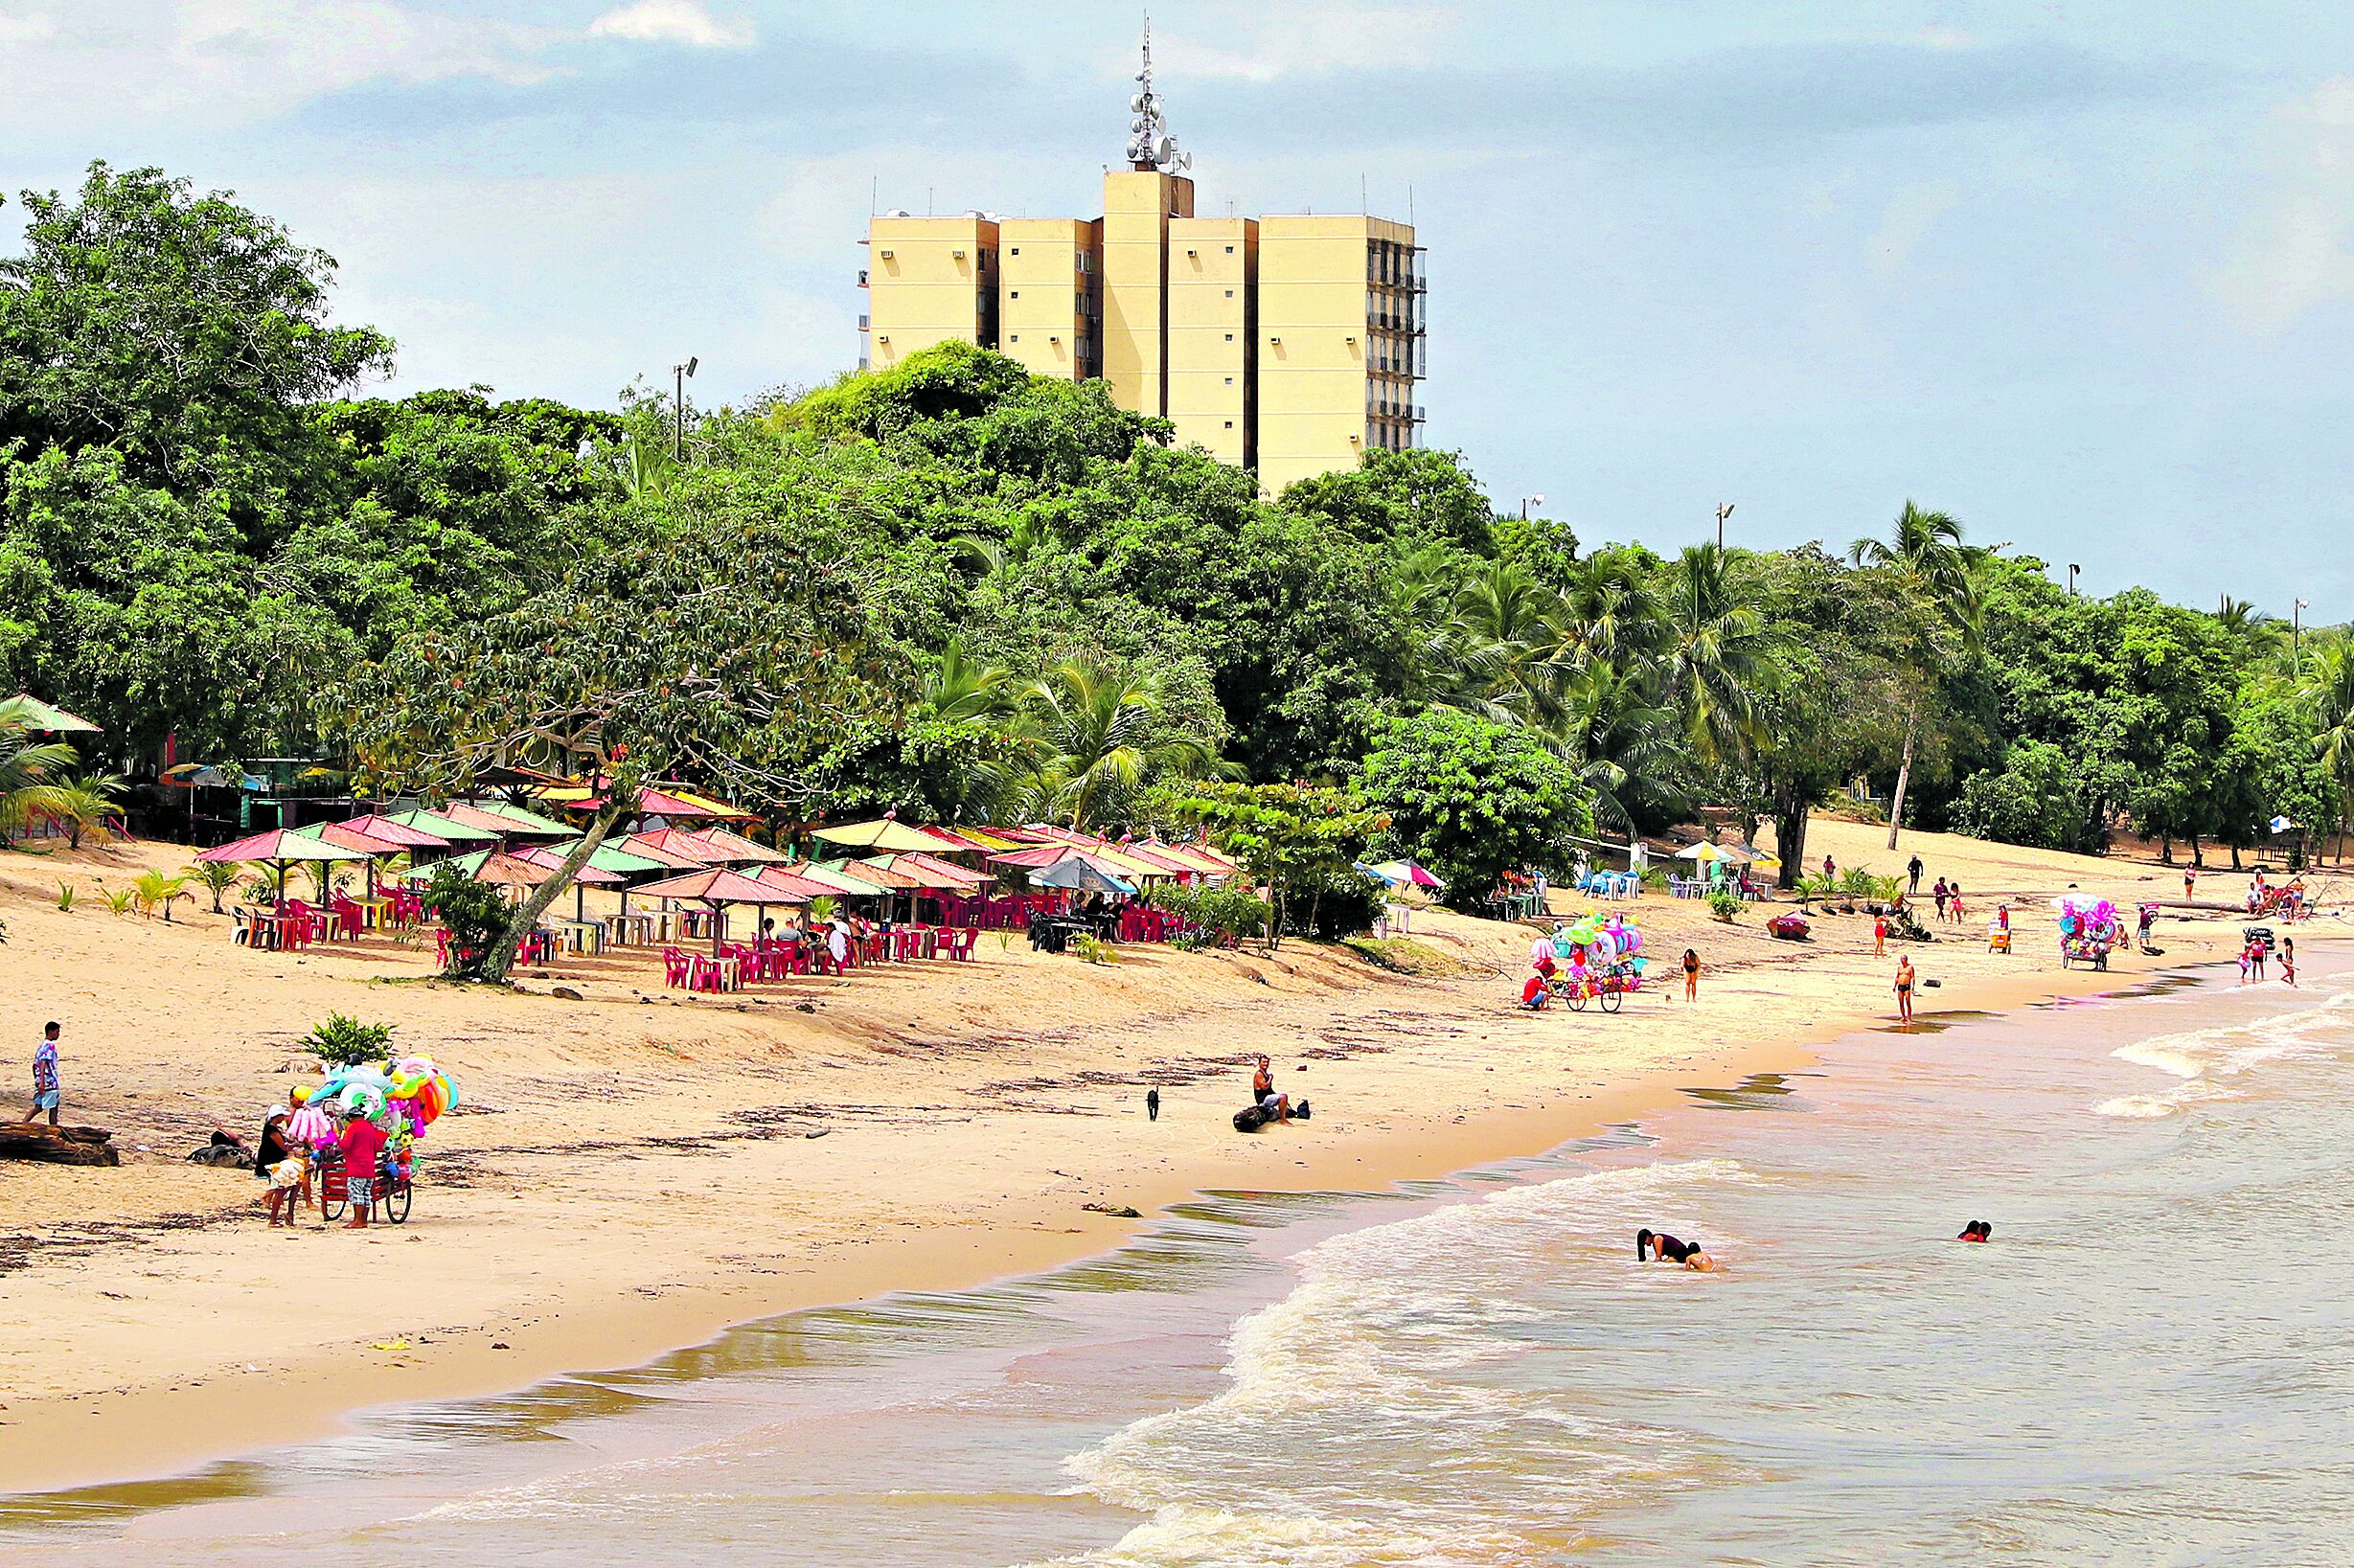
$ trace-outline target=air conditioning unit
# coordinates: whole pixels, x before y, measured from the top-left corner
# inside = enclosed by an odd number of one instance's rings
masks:
[[[879,253],[881,259],[887,260],[891,260],[895,258],[895,251],[890,248],[883,248]]]

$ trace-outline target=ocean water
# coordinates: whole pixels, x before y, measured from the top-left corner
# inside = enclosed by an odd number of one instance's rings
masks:
[[[2354,1204],[2354,975],[2317,950],[2301,991],[2178,975],[2119,998],[1851,1036],[1805,1073],[1694,1086],[1680,1108],[1555,1152],[1384,1194],[1211,1193],[1109,1258],[990,1289],[776,1318],[631,1374],[563,1379],[516,1398],[373,1414],[346,1439],[262,1455],[170,1482],[0,1501],[0,1558],[209,1564],[289,1550],[404,1563],[1052,1564],[1056,1568],[1628,1563],[2342,1563],[2354,1561],[2354,1271],[2343,1247]],[[1642,1225],[1703,1240],[1725,1267],[1709,1276],[1635,1262],[1632,1236]],[[1952,1239],[1971,1217],[1993,1222],[1991,1246]]]

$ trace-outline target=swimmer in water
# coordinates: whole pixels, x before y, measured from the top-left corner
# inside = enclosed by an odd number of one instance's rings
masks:
[[[1702,1249],[1698,1243],[1685,1243],[1665,1233],[1656,1233],[1646,1228],[1637,1231],[1636,1243],[1638,1261],[1667,1261],[1702,1271],[1712,1271],[1717,1265]],[[1696,1257],[1701,1260],[1697,1264],[1693,1261]]]
[[[1982,1243],[1990,1241],[1991,1228],[1988,1222],[1981,1219],[1974,1219],[1967,1223],[1957,1238],[1962,1241]]]

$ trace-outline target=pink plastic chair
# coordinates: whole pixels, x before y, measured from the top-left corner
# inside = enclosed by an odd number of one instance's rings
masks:
[[[666,987],[682,989],[688,986],[690,981],[690,960],[688,955],[674,947],[666,947],[663,952]]]

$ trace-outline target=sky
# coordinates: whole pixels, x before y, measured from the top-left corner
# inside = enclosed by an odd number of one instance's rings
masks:
[[[1712,533],[1717,503],[1733,503],[1727,541],[1768,548],[1882,531],[1908,497],[1959,516],[1975,540],[2081,566],[2090,592],[2141,582],[2189,603],[2228,595],[2318,623],[2354,618],[2354,7],[2149,0],[1840,4],[1828,0],[1161,0],[1153,10],[1158,83],[1206,214],[1358,208],[1416,222],[1430,276],[1427,444],[1460,451],[1500,508],[1532,494],[1588,543],[1634,538],[1666,551]],[[0,0],[0,190],[71,188],[92,159],[162,169],[237,195],[339,260],[338,315],[386,330],[400,345],[393,392],[466,383],[597,406],[695,353],[699,402],[823,380],[857,361],[862,227],[871,207],[1091,216],[1125,139],[1142,8],[1093,0],[972,5],[708,0]],[[16,247],[20,203],[0,207],[0,252]]]

